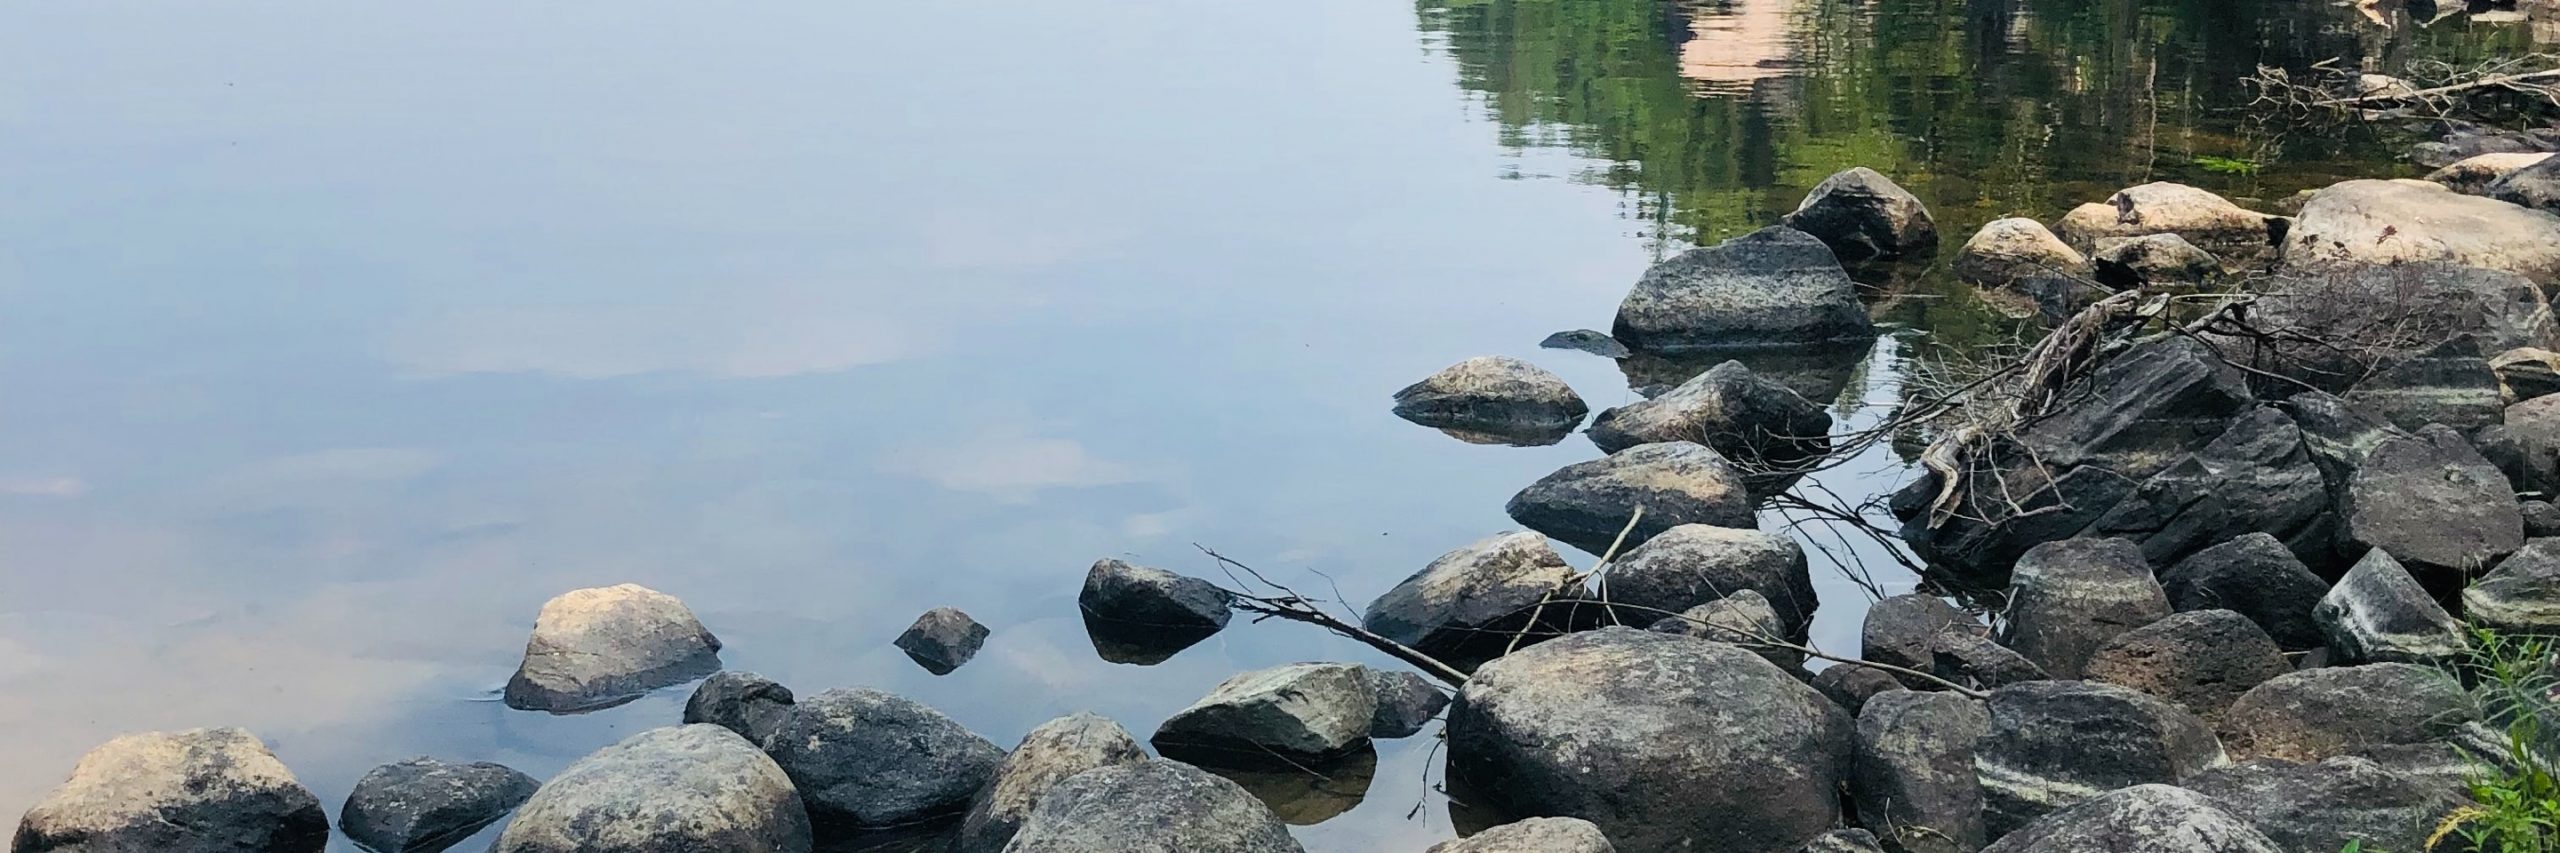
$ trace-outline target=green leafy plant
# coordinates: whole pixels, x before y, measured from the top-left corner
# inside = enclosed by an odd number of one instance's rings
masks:
[[[2554,701],[2560,685],[2560,649],[2551,638],[2509,637],[2490,629],[2474,629],[2471,650],[2459,673],[2471,682],[2482,720],[2503,733],[2500,754],[2484,756],[2469,787],[2475,802],[2451,813],[2429,838],[2429,850],[2439,849],[2446,839],[2458,837],[2467,843],[2464,849],[2521,853],[2560,853],[2560,767],[2553,766],[2560,744],[2560,701]]]
[[[2261,169],[2261,164],[2253,160],[2206,155],[2193,158],[2194,164],[2208,172],[2217,174],[2240,175],[2256,175]]]

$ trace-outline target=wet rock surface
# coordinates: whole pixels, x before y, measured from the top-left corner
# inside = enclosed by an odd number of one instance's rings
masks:
[[[1248,672],[1227,679],[1201,699],[1167,719],[1150,739],[1163,755],[1190,763],[1223,766],[1253,766],[1272,762],[1321,761],[1367,744],[1378,699],[1367,668],[1356,664],[1302,663]]]
[[[2450,660],[2465,650],[2465,635],[2459,625],[2389,553],[2377,549],[2364,556],[2322,599],[2314,611],[2314,620],[2329,641],[2329,649],[2341,660],[2352,663],[2379,662],[2432,663]]]
[[[1428,654],[1462,662],[1499,656],[1511,636],[1530,624],[1531,618],[1549,618],[1538,610],[1539,602],[1562,588],[1575,572],[1539,532],[1508,532],[1441,555],[1371,603],[1361,619],[1365,629]]]
[[[1825,449],[1832,420],[1821,407],[1782,384],[1756,374],[1739,361],[1725,361],[1655,398],[1603,411],[1587,432],[1601,450],[1612,453],[1642,444],[1684,440],[1704,444],[1750,473],[1756,482],[1776,482],[1784,478],[1784,471]]]
[[[1032,809],[1006,851],[1018,853],[1302,853],[1303,849],[1267,807],[1236,783],[1191,766],[1161,759],[1084,771],[1057,783]]]
[[[1494,827],[1467,837],[1434,845],[1425,853],[1615,853],[1616,849],[1595,824],[1575,818],[1532,818]]]
[[[2088,262],[2082,253],[2065,243],[2039,222],[2024,218],[2005,218],[1990,222],[1968,240],[1959,251],[1954,262],[1954,271],[1961,280],[1992,288],[2035,276],[2078,276],[2086,273]]]
[[[990,783],[976,793],[952,843],[952,853],[1001,853],[1030,813],[1056,784],[1078,774],[1103,767],[1135,764],[1147,761],[1147,754],[1126,730],[1108,719],[1092,713],[1079,713],[1049,721],[1033,729],[999,764]]]
[[[1558,376],[1523,360],[1497,356],[1470,358],[1394,393],[1394,414],[1408,421],[1430,427],[1484,435],[1517,444],[1550,444],[1561,439],[1581,423],[1590,410],[1579,395]]]
[[[2226,712],[2220,726],[2233,757],[2263,757],[2309,763],[2379,747],[2429,743],[2445,739],[2476,715],[2459,684],[2437,669],[2404,663],[2381,663],[2369,665],[2308,669],[2275,677],[2243,694]]]
[[[510,768],[492,763],[453,764],[423,757],[377,767],[360,778],[340,812],[340,828],[350,839],[377,853],[434,853],[451,847],[525,802],[540,785],[536,780]]]
[[[903,697],[868,688],[838,688],[802,700],[765,749],[788,776],[815,819],[822,824],[856,828],[895,827],[957,814],[967,808],[974,794],[994,778],[1005,751],[933,709]]]
[[[1452,707],[1448,729],[1451,773],[1499,807],[1517,813],[1580,817],[1598,825],[1622,848],[1636,850],[1691,848],[1786,853],[1833,825],[1840,813],[1837,791],[1854,739],[1852,722],[1835,704],[1767,661],[1730,645],[1612,627],[1542,643],[1488,664],[1477,672]]]
[[[2037,546],[2021,558],[2014,569],[2008,628],[2002,642],[2055,678],[2077,678],[2091,655],[2117,635],[2152,623],[2171,613],[2166,596],[2137,547],[2115,539],[2070,539]]]
[[[991,631],[965,613],[954,608],[942,607],[924,613],[893,642],[915,662],[937,675],[948,674],[968,662],[982,646]]]
[[[1512,498],[1506,508],[1510,517],[1524,526],[1591,553],[1602,554],[1626,531],[1624,548],[1635,548],[1668,530],[1688,523],[1747,529],[1757,526],[1744,476],[1720,454],[1700,444],[1671,442],[1632,447],[1601,459],[1568,465],[1530,485]],[[1645,510],[1630,531],[1628,524],[1640,505]]]
[[[1773,227],[1681,254],[1651,267],[1622,302],[1611,334],[1631,351],[1671,353],[1804,346],[1824,342],[1872,339],[1874,326],[1851,280],[1830,248],[1813,236],[1789,228]]]
[[[1626,621],[1642,625],[1747,591],[1758,593],[1776,618],[1777,637],[1800,640],[1819,604],[1804,551],[1792,538],[1756,530],[1693,524],[1670,529],[1621,554],[1608,573],[1610,601],[1635,610]]]
[[[2298,426],[2282,410],[2261,406],[2236,417],[2205,447],[2142,482],[2086,529],[2083,533],[2137,542],[2146,561],[2166,566],[2206,547],[2252,533],[2273,532],[2298,553],[2327,554],[2335,539],[2334,511],[2326,481]]]
[[[1782,224],[1812,236],[1829,246],[1841,261],[1891,260],[1935,254],[1939,238],[1935,221],[1919,198],[1871,168],[1857,167],[1835,173],[1813,188],[1795,211],[1782,218]]]
[[[2264,533],[2251,533],[2196,552],[2158,574],[2173,610],[2181,613],[2223,609],[2241,614],[2257,624],[2282,650],[2301,651],[2321,646],[2326,640],[2313,618],[2313,611],[2330,587],[2276,538]]]
[[[770,758],[733,732],[713,725],[689,725],[647,731],[586,756],[544,783],[515,814],[491,853],[660,853],[677,850],[711,853],[807,853],[812,847],[811,824],[792,782]]]
[[[2502,561],[2495,569],[2463,590],[2461,597],[2466,618],[2482,626],[2518,635],[2560,635],[2560,539],[2536,539]]]
[[[2177,783],[2225,760],[2223,750],[2205,722],[2175,704],[2121,687],[2085,681],[2038,681],[2001,688],[1989,694],[1989,731],[1976,745],[1976,769],[1983,789],[1987,827],[1992,837],[2003,836],[2042,816],[2083,801],[2096,793],[2146,783]]]
[[[788,688],[754,673],[725,670],[705,679],[688,700],[681,720],[687,724],[704,723],[722,726],[761,746],[789,717],[797,700]]]
[[[1376,710],[1371,719],[1368,737],[1379,739],[1394,739],[1408,737],[1418,733],[1450,703],[1451,696],[1428,679],[1410,672],[1365,668],[1377,699]]]
[[[2343,757],[2307,764],[2270,759],[2247,760],[2202,773],[2181,785],[2214,801],[2216,805],[2253,826],[2288,851],[2344,851],[2352,842],[2374,851],[2424,851],[2432,831],[2463,800],[2426,780],[2387,769],[2365,758]]]
[[[2105,793],[2044,817],[1984,848],[1984,853],[2283,853],[2286,849],[2204,796],[2165,784],[2145,784]]]
[[[1975,742],[1989,730],[1989,713],[1982,702],[1952,693],[1901,691],[1874,696],[1859,713],[1851,788],[1861,824],[1880,834],[1890,848],[1905,853],[1966,853],[1980,848],[1986,841],[1981,784],[1975,775]]]
[[[64,782],[49,792],[22,816],[11,845],[13,853],[128,851],[163,853],[231,853],[244,850],[277,853],[319,853],[329,841],[328,819],[318,800],[254,735],[234,727],[127,735],[110,740],[85,754]]]
[[[706,676],[719,670],[719,642],[677,598],[633,583],[575,590],[550,600],[541,608],[521,665],[504,689],[505,704],[516,709],[570,714],[625,703],[649,691]]]
[[[2174,702],[2212,723],[2249,688],[2293,670],[2274,641],[2248,618],[2229,610],[2205,610],[2176,614],[2116,636],[2094,654],[2083,671],[2088,679],[2127,687]]]
[[[1613,359],[1620,359],[1629,356],[1629,350],[1606,333],[1587,329],[1577,329],[1550,334],[1540,342],[1540,348],[1574,350]]]
[[[1232,594],[1204,580],[1106,558],[1095,563],[1088,572],[1078,598],[1079,607],[1099,649],[1105,642],[1138,650],[1161,650],[1163,657],[1139,652],[1133,662],[1153,663],[1224,629],[1231,616]]]

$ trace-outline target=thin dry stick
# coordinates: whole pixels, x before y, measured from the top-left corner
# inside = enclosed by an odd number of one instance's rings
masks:
[[[1783,649],[1840,664],[1864,667],[1923,680],[1937,685],[1946,690],[1977,699],[1986,698],[1988,694],[1931,673],[1899,666],[1833,655],[1807,645],[1794,643],[1777,637],[1771,633],[1763,631],[1750,634],[1748,642],[1733,644],[1744,648],[1767,647]],[[1730,630],[1728,626],[1712,626],[1703,621],[1672,611],[1634,605],[1619,605],[1631,609],[1656,613],[1682,619],[1695,625]]]
[[[1542,621],[1544,611],[1556,593],[1581,583],[1592,576],[1602,573],[1614,558],[1626,539],[1644,516],[1645,508],[1639,505],[1591,571],[1570,576],[1542,598],[1531,612],[1530,619],[1509,639],[1503,654],[1509,655],[1518,648],[1523,638]],[[1606,586],[1604,577],[1601,588],[1603,607],[1607,606]]]
[[[1261,616],[1316,625],[1369,646],[1417,668],[1453,686],[1464,685],[1467,674],[1429,655],[1325,612],[1309,599],[1287,586],[1271,580],[1256,569],[1194,542],[1195,547],[1223,566],[1244,572],[1260,583],[1281,592],[1280,596],[1263,596],[1237,592],[1235,608]]]

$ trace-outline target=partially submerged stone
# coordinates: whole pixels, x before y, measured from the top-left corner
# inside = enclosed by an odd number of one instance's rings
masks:
[[[1451,773],[1496,807],[1516,813],[1579,817],[1591,821],[1627,850],[1784,851],[1831,827],[1839,816],[1838,789],[1853,737],[1851,722],[1838,706],[1766,660],[1729,645],[1613,627],[1552,640],[1487,664],[1462,689],[1447,726]]]
[[[1540,348],[1574,350],[1613,359],[1621,359],[1629,356],[1629,350],[1607,334],[1595,330],[1579,329],[1553,333],[1540,342]]]
[[[110,740],[84,755],[66,780],[24,813],[11,845],[13,853],[151,851],[155,853],[320,853],[330,837],[326,815],[317,798],[252,734],[234,727],[127,735]]]
[[[2210,192],[2182,184],[2157,182],[2124,189],[2105,202],[2081,205],[2066,214],[2055,229],[2062,240],[2084,251],[2094,249],[2098,240],[2111,237],[2137,237],[2155,234],[2174,234],[2234,265],[2274,256],[2272,243],[2283,234],[2282,219],[2252,212]]]
[[[2461,627],[2390,554],[2378,548],[2366,554],[2322,599],[2314,611],[2314,621],[2322,630],[2333,653],[2350,663],[2389,662],[2433,664],[2452,660],[2466,651],[2466,639]]]
[[[2330,587],[2276,538],[2264,533],[2251,533],[2197,552],[2162,571],[2159,578],[2173,609],[2181,613],[2210,610],[2229,610],[2252,619],[2282,650],[2301,651],[2321,646],[2325,640],[2313,618],[2313,610]]]
[[[538,616],[521,665],[505,687],[504,700],[510,708],[572,714],[622,704],[653,690],[699,678],[718,671],[720,643],[677,598],[633,583],[609,587],[574,590],[546,602]]]
[[[802,700],[784,726],[769,740],[766,750],[788,776],[818,822],[858,828],[895,827],[958,814],[967,808],[974,794],[994,778],[1005,751],[935,710],[903,697],[868,688],[838,688]]]
[[[2069,539],[2037,546],[2018,561],[2013,574],[2008,629],[2001,640],[2054,678],[2077,679],[2090,656],[2117,635],[2154,622],[2171,613],[2165,594],[2139,550],[2125,541],[2110,539]]]
[[[1505,506],[1510,517],[1524,526],[1594,554],[1604,553],[1625,533],[1623,548],[1635,548],[1657,535],[1684,524],[1705,524],[1733,528],[1756,528],[1756,517],[1744,476],[1721,455],[1702,445],[1686,442],[1670,442],[1633,447],[1604,458],[1566,466],[1523,489]],[[1641,519],[1635,519],[1638,506],[1644,509]]]
[[[1425,853],[1615,853],[1615,849],[1600,829],[1589,821],[1566,817],[1532,818],[1487,829],[1465,838],[1443,842],[1433,846]]]
[[[1974,754],[1977,740],[1989,731],[1988,712],[1982,702],[1947,692],[1898,691],[1873,697],[1859,714],[1851,786],[1861,824],[1881,833],[1902,853],[1967,853],[1978,849],[1988,840],[1983,818],[1982,786],[1976,775]]]
[[[2560,217],[2495,199],[2457,194],[2438,184],[2414,180],[2352,180],[2326,188],[2308,200],[2284,242],[2283,263],[2292,268],[2336,263],[2383,264],[2436,261],[2514,272],[2549,286],[2560,281]]]
[[[1086,771],[1104,767],[1142,763],[1148,759],[1145,752],[1123,727],[1099,715],[1081,712],[1052,720],[1033,729],[999,764],[990,783],[976,793],[953,841],[952,853],[1000,853],[1043,798],[1061,781]]]
[[[1810,235],[1823,242],[1843,261],[1884,261],[1935,254],[1939,237],[1933,217],[1919,198],[1881,174],[1862,166],[1832,174],[1810,191],[1795,211],[1781,218],[1782,224]]]
[[[359,780],[341,810],[340,828],[348,837],[369,850],[385,853],[437,853],[454,845],[501,818],[528,799],[540,785],[529,776],[502,765],[486,762],[457,764],[421,757],[373,768]]]
[[[1612,453],[1642,444],[1681,441],[1704,444],[1753,475],[1754,482],[1781,482],[1790,469],[1826,449],[1832,420],[1822,407],[1783,385],[1755,373],[1738,361],[1725,361],[1658,397],[1602,411],[1586,432],[1603,451]]]
[[[989,629],[956,608],[942,607],[924,613],[893,643],[921,666],[937,675],[948,674],[972,659],[990,634]]]
[[[2425,176],[2426,180],[2441,184],[2454,191],[2468,195],[2485,196],[2490,195],[2490,188],[2500,179],[2516,171],[2541,162],[2554,155],[2544,152],[2500,152],[2476,155],[2439,168]]]
[[[1411,672],[1364,668],[1377,698],[1376,710],[1371,719],[1368,736],[1375,739],[1397,739],[1415,735],[1451,702],[1450,694],[1428,680]]]
[[[1963,245],[1954,261],[1954,270],[1960,279],[1980,286],[1995,287],[2036,276],[2056,275],[2074,277],[2087,274],[2088,261],[2080,252],[2064,242],[2039,222],[2025,218],[2005,218],[1989,222]]]
[[[795,705],[795,697],[787,687],[751,672],[723,671],[705,679],[688,700],[681,719],[685,724],[704,723],[722,726],[761,746],[789,717]]]
[[[2038,681],[2005,687],[1990,693],[1990,732],[1977,743],[1976,769],[1984,791],[1986,825],[1992,838],[2005,835],[2033,820],[2106,791],[2147,783],[2177,783],[2225,760],[2222,748],[2205,722],[2172,703],[2121,687],[2082,681]]]
[[[2312,764],[2259,758],[2209,770],[2181,784],[2250,824],[2289,851],[2425,851],[2432,832],[2463,800],[2426,779],[2390,770],[2365,758],[2339,757]]]
[[[2177,703],[2210,723],[2219,719],[2224,710],[2248,689],[2293,669],[2271,637],[2246,617],[2229,610],[2203,610],[2175,614],[2116,636],[2092,655],[2083,672],[2091,680],[2124,686]]]
[[[582,758],[543,784],[519,810],[492,848],[492,853],[656,853],[679,850],[703,853],[808,853],[812,848],[811,824],[792,782],[772,760],[731,730],[711,725],[689,725],[645,731]]]
[[[1499,655],[1514,635],[1531,626],[1532,619],[1561,621],[1563,608],[1544,614],[1537,605],[1549,596],[1572,597],[1564,588],[1575,572],[1538,532],[1512,532],[1497,535],[1444,554],[1373,601],[1362,616],[1362,628],[1407,646],[1444,659],[1478,660]]]
[[[2451,676],[2432,668],[2403,662],[2301,670],[2273,678],[2242,695],[2223,716],[2222,729],[2234,757],[2261,757],[2310,762],[2380,747],[2439,742],[2451,736],[2465,723],[2477,718],[2469,698]]]
[[[1150,739],[1163,754],[1195,764],[1236,765],[1320,761],[1366,745],[1377,704],[1376,690],[1364,666],[1336,663],[1301,663],[1242,673],[1226,680],[1205,696],[1168,718]]]
[[[1626,621],[1641,625],[1746,591],[1757,592],[1776,617],[1777,638],[1801,640],[1819,604],[1804,551],[1794,540],[1778,534],[1701,524],[1672,527],[1631,550],[1623,550],[1610,568],[1607,579],[1610,601],[1634,611]]]
[[[1551,444],[1570,433],[1589,412],[1588,406],[1560,377],[1527,362],[1508,357],[1492,356],[1468,359],[1394,393],[1396,416],[1423,426],[1494,436],[1518,444]]]
[[[1822,343],[1872,339],[1873,323],[1836,255],[1816,237],[1789,228],[1773,227],[1678,255],[1652,266],[1621,303],[1612,333],[1616,339],[1633,351],[1670,353],[1807,346]]]
[[[2045,816],[1983,849],[1983,853],[2289,853],[2286,849],[2204,796],[2165,784],[2143,784],[2103,793]]]
[[[2095,280],[2119,289],[2139,287],[2171,291],[2194,291],[2221,278],[2225,272],[2220,259],[2173,233],[2130,237],[2108,237],[2097,240],[2092,258]]]
[[[2503,560],[2497,568],[2464,589],[2461,596],[2466,618],[2482,626],[2516,635],[2560,635],[2560,539],[2531,539],[2524,547]]]
[[[1233,594],[1203,580],[1153,568],[1133,565],[1116,559],[1101,559],[1090,568],[1077,602],[1098,649],[1125,662],[1155,663],[1220,631],[1230,620]],[[1106,645],[1130,650],[1126,654],[1112,655]]]
[[[1270,809],[1236,783],[1191,766],[1161,759],[1089,770],[1059,782],[1032,808],[1006,853],[1304,853]]]

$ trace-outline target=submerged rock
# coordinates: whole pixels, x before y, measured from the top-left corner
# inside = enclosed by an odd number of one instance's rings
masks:
[[[2551,212],[2560,212],[2560,159],[2547,157],[2541,161],[2518,168],[2496,179],[2488,188],[2486,194],[2495,199],[2528,208]]]
[[[1617,853],[1609,840],[1597,826],[1588,821],[1569,818],[1532,818],[1487,829],[1467,837],[1434,845],[1425,853]]]
[[[1005,751],[933,709],[897,695],[866,688],[831,689],[799,702],[796,711],[767,744],[767,751],[797,788],[813,819],[860,828],[894,827],[957,814],[967,808],[974,794],[993,779]]]
[[[2282,650],[2301,651],[2319,647],[2326,641],[2313,618],[2313,611],[2330,586],[2273,536],[2264,533],[2251,533],[2199,551],[2161,572],[2159,578],[2174,611],[2232,610],[2254,621]]]
[[[2518,635],[2560,635],[2560,539],[2538,539],[2529,541],[2522,549],[2504,559],[2497,568],[2463,590],[2461,596],[2466,618],[2482,626]]]
[[[989,629],[956,608],[941,607],[924,613],[893,642],[915,662],[937,675],[948,674],[972,659],[990,633]]]
[[[2349,482],[2342,508],[2347,540],[2354,549],[2387,551],[2413,571],[2453,579],[2470,576],[2523,545],[2522,519],[2508,479],[2454,430],[2433,424],[2416,435],[2386,438],[2366,457]]]
[[[1989,222],[1963,245],[1954,261],[1954,270],[1960,279],[1980,286],[1996,287],[2038,276],[2080,277],[2088,272],[2088,260],[2040,223],[2028,218],[2005,218]]]
[[[1703,443],[1749,473],[1760,486],[1785,480],[1788,470],[1826,449],[1832,420],[1820,406],[1783,385],[1758,375],[1738,361],[1726,361],[1655,398],[1603,411],[1586,432],[1603,451],[1612,453],[1643,444],[1680,441]]]
[[[1532,364],[1513,358],[1495,356],[1467,359],[1395,393],[1395,415],[1424,426],[1510,438],[1526,444],[1546,444],[1559,440],[1580,424],[1589,409],[1580,397],[1559,377]]]
[[[1859,715],[1851,786],[1861,824],[1884,834],[1894,850],[1904,853],[1969,853],[1986,842],[1981,785],[1975,773],[1975,742],[1990,730],[1985,704],[1953,693],[1900,691],[1876,696]]]
[[[2384,746],[2420,744],[2443,740],[2476,717],[2468,697],[2451,676],[2429,667],[2400,663],[2307,669],[2275,677],[2243,694],[2224,715],[2222,729],[2234,757],[2261,757],[2310,762]]]
[[[2229,610],[2203,610],[2172,615],[2151,624],[2125,632],[2101,647],[2090,659],[2084,671],[2089,679],[2135,689],[2176,703],[2211,723],[2246,690],[2293,669],[2272,639],[2248,618]]]
[[[516,814],[492,849],[492,853],[656,853],[679,850],[707,853],[806,853],[812,849],[810,821],[790,780],[765,754],[730,730],[713,725],[689,725],[645,731],[580,759],[541,786]]]
[[[2037,818],[2105,791],[2147,783],[2177,783],[2225,760],[2223,750],[2208,725],[2181,707],[2130,689],[2092,682],[2038,681],[2005,687],[1990,693],[1990,732],[1977,743],[1976,769],[1984,790],[1986,825],[1991,837],[2000,837]]]
[[[1376,710],[1370,721],[1369,737],[1377,739],[1397,739],[1415,735],[1451,702],[1450,695],[1426,679],[1411,672],[1364,668],[1377,698]]]
[[[382,853],[436,853],[460,842],[526,801],[540,785],[536,780],[510,768],[492,763],[451,764],[425,757],[375,767],[359,780],[341,810],[340,827],[348,837],[368,849]]]
[[[1954,626],[1974,626],[1973,621],[1962,612],[1938,597],[1919,593],[1910,593],[1881,599],[1867,610],[1862,624],[1860,659],[1922,672],[1933,672],[1935,637]],[[1920,687],[1919,680],[1904,676],[1907,685]]]
[[[326,815],[317,798],[252,734],[234,727],[127,735],[110,740],[84,755],[67,778],[24,814],[11,844],[12,853],[143,851],[158,853],[320,853],[330,837]]]
[[[2541,162],[2554,155],[2543,152],[2502,152],[2476,155],[2439,168],[2427,175],[2425,179],[2445,186],[2449,189],[2466,195],[2485,196],[2491,195],[2490,188],[2500,179],[2516,171]]]
[[[761,746],[789,717],[795,705],[795,697],[788,688],[754,673],[723,671],[705,679],[688,700],[681,720],[686,724],[704,723],[722,726]]]
[[[1236,783],[1191,766],[1161,759],[1131,764],[1107,766],[1074,775],[1056,784],[1028,815],[1006,852],[1022,853],[1304,853],[1282,824],[1265,805]]]
[[[622,704],[655,689],[703,677],[719,670],[719,642],[677,598],[633,583],[575,590],[548,601],[539,612],[520,667],[504,688],[504,701],[510,708],[572,714]]]
[[[1746,591],[1757,592],[1773,612],[1780,639],[1802,639],[1819,603],[1802,547],[1788,537],[1754,530],[1691,524],[1672,528],[1629,550],[1624,550],[1608,571],[1610,601],[1636,611],[1627,621],[1644,624]]]
[[[1378,758],[1376,750],[1365,743],[1351,751],[1313,763],[1272,762],[1253,766],[1196,765],[1239,785],[1265,805],[1282,823],[1294,826],[1315,826],[1342,815],[1362,804],[1375,780]]]
[[[2362,849],[2378,851],[2424,851],[2433,830],[2462,800],[2427,780],[2394,772],[2364,758],[2334,758],[2312,765],[2269,759],[2250,760],[2207,771],[2181,785],[2214,801],[2218,806],[2244,820],[2287,850],[2341,852],[2360,842]]]
[[[1601,459],[1569,465],[1537,481],[1514,496],[1505,507],[1510,517],[1524,526],[1594,554],[1603,554],[1626,531],[1623,548],[1636,548],[1657,535],[1687,523],[1749,529],[1757,525],[1745,479],[1724,457],[1705,446],[1687,442],[1671,442],[1633,447]],[[1639,506],[1645,511],[1630,531],[1628,525]]]
[[[1795,211],[1781,218],[1782,224],[1812,236],[1826,244],[1843,261],[1889,260],[1935,254],[1939,236],[1932,216],[1920,199],[1885,176],[1862,166],[1835,173],[1813,188]]]
[[[2152,623],[2171,613],[2165,594],[2139,551],[2129,543],[2112,539],[2070,539],[2039,545],[2021,557],[2014,570],[2008,626],[2002,642],[2056,678],[2077,679],[2091,655],[2118,635]]]
[[[2307,201],[2283,247],[2283,264],[2297,268],[2336,263],[2385,264],[2438,261],[2517,273],[2547,285],[2560,281],[2560,217],[2493,199],[2457,194],[2438,184],[2413,180],[2353,180],[2326,187]]]
[[[1540,341],[1541,348],[1575,350],[1612,359],[1620,359],[1629,356],[1629,350],[1607,334],[1594,330],[1579,329],[1554,333]]]
[[[2137,237],[2112,237],[2098,239],[2093,257],[2094,277],[2098,282],[2120,289],[2138,287],[2171,290],[2195,290],[2222,277],[2223,267],[2221,260],[2175,234],[2154,234]]]
[[[1853,741],[1852,724],[1834,703],[1764,659],[1728,645],[1613,627],[1552,640],[1485,665],[1461,691],[1447,725],[1451,772],[1493,805],[1517,813],[1580,817],[1599,825],[1615,843],[1632,850],[1698,849],[1755,853],[1788,853],[1838,820],[1838,786]]]
[[[1984,853],[2286,853],[2286,849],[2202,795],[2164,784],[2144,784],[2100,794],[2071,807],[2049,814],[1983,849]]]
[[[2106,202],[2081,205],[2065,215],[2055,230],[2065,242],[2084,251],[2093,249],[2101,238],[2138,237],[2156,234],[2173,234],[2225,260],[2227,266],[2274,257],[2274,242],[2284,236],[2283,219],[2248,211],[2213,193],[2182,184],[2157,182],[2121,190]]]
[[[1325,760],[1366,744],[1377,705],[1376,690],[1364,666],[1337,663],[1301,663],[1242,673],[1226,680],[1201,699],[1165,720],[1151,739],[1162,754],[1192,763],[1226,766]]]
[[[1232,593],[1203,580],[1107,558],[1091,566],[1077,600],[1099,650],[1107,643],[1140,651],[1123,657],[1131,662],[1155,663],[1222,630],[1231,618]],[[1161,652],[1161,658],[1146,652]]]
[[[1137,764],[1148,760],[1145,752],[1122,726],[1093,713],[1079,713],[1051,720],[1032,730],[998,766],[990,783],[976,793],[954,839],[952,853],[1001,853],[1030,813],[1055,785],[1077,774],[1102,767]]]
[[[2314,620],[2328,639],[2331,653],[2350,663],[2395,662],[2432,664],[2451,660],[2463,653],[2467,642],[2460,626],[2390,554],[2378,548],[2368,553],[2326,594],[2314,610]]]
[[[1867,340],[1874,336],[1872,321],[1857,297],[1855,287],[1830,248],[1809,234],[1776,226],[1681,254],[1651,267],[1622,302],[1612,331],[1617,340],[1635,352],[1681,353],[1706,350],[1798,347],[1827,342]]]
[[[1572,597],[1564,588],[1575,572],[1538,532],[1513,532],[1497,535],[1444,554],[1371,603],[1362,617],[1363,629],[1456,664],[1498,656],[1513,635],[1530,626],[1533,617],[1561,624],[1562,612],[1540,614],[1537,605],[1551,594]]]

